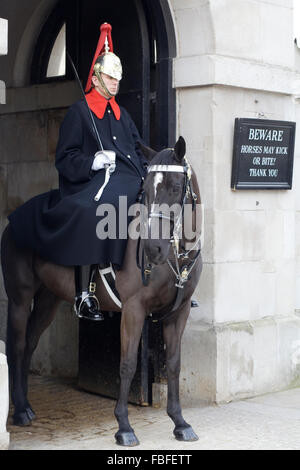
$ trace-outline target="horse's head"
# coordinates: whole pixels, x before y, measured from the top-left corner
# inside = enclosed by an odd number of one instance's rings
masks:
[[[167,259],[169,252],[171,239],[174,235],[174,229],[181,215],[182,207],[185,201],[187,177],[187,163],[184,158],[186,147],[184,139],[180,136],[173,150],[169,148],[163,150],[158,153],[152,153],[146,148],[141,146],[144,153],[147,154],[148,158],[152,156],[148,169],[148,174],[144,183],[144,203],[146,210],[146,219],[144,249],[150,263],[157,264],[163,264]]]

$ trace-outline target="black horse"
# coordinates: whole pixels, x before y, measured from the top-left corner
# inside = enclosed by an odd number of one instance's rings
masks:
[[[191,203],[195,209],[201,201],[196,177],[185,157],[185,142],[181,136],[173,149],[165,149],[157,154],[146,147],[142,148],[150,162],[149,171],[143,186],[142,201],[148,210],[147,224],[150,232],[160,227],[163,221],[168,221],[172,229],[169,238],[151,238],[140,240],[129,238],[122,269],[116,272],[116,287],[122,303],[122,309],[118,308],[108,294],[100,278],[97,278],[96,294],[101,301],[102,310],[122,311],[121,324],[120,393],[115,409],[115,415],[120,427],[115,435],[116,441],[119,445],[131,446],[140,444],[128,421],[128,396],[131,383],[136,370],[138,347],[145,318],[151,313],[163,322],[164,341],[166,346],[166,361],[168,385],[167,413],[175,423],[174,435],[177,439],[187,441],[199,439],[190,425],[183,419],[179,397],[180,352],[181,339],[190,310],[191,298],[200,276],[202,267],[200,250],[197,246],[200,234],[196,232],[188,250],[184,244],[188,241],[178,233],[182,225],[182,212],[187,203]],[[28,425],[36,417],[27,399],[27,384],[31,358],[42,332],[50,325],[61,299],[72,303],[75,293],[73,269],[48,262],[29,250],[20,249],[14,242],[9,224],[2,235],[1,248],[2,267],[5,287],[8,299],[7,352],[11,386],[11,396],[14,407],[13,424],[18,425]],[[177,202],[180,208],[180,214],[172,216],[152,210],[157,205],[164,203],[170,206]],[[194,225],[197,211],[193,210],[191,219]],[[137,259],[142,262],[138,267]]]

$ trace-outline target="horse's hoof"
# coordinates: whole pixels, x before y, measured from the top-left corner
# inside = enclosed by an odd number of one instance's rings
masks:
[[[26,407],[26,410],[25,410],[29,419],[32,420],[36,419],[36,416],[34,412],[30,406]]]
[[[13,424],[17,426],[27,426],[31,425],[31,420],[28,415],[27,411],[22,412],[16,413],[13,416]]]
[[[129,446],[131,447],[136,446],[140,444],[139,441],[135,435],[134,432],[119,432],[115,434],[116,443],[119,445],[124,446]]]
[[[174,431],[175,438],[180,441],[197,441],[199,438],[192,428],[191,426],[190,426],[186,428],[176,429]]]

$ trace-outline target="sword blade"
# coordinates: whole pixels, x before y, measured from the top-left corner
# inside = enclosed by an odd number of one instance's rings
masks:
[[[87,107],[92,125],[92,128],[95,134],[98,144],[98,150],[99,150],[103,151],[103,147],[97,127],[92,113],[90,108],[89,108],[85,93],[81,82],[78,73],[71,57],[67,50],[66,54],[74,72],[76,79]]]

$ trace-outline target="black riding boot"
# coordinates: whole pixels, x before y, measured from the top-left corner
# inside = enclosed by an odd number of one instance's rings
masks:
[[[75,284],[76,294],[74,308],[76,313],[78,317],[95,321],[99,321],[104,320],[104,317],[100,310],[99,302],[95,294],[95,288],[94,277],[96,266],[84,265],[86,266],[75,266]]]

